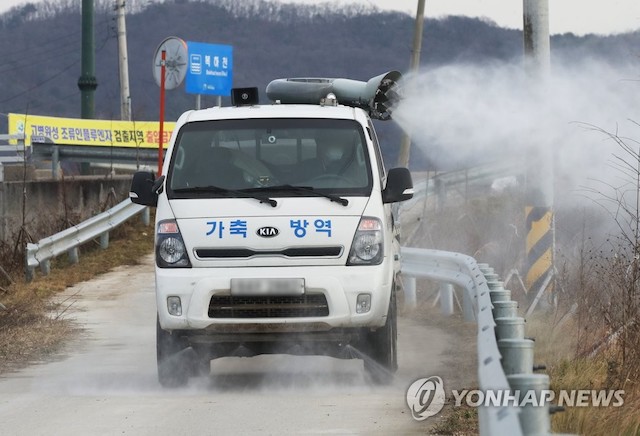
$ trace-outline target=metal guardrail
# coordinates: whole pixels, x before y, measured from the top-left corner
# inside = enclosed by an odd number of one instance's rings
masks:
[[[66,252],[71,263],[78,263],[78,247],[83,244],[96,238],[100,238],[100,245],[102,249],[108,248],[109,232],[132,217],[142,212],[144,225],[149,225],[150,215],[148,207],[141,206],[133,203],[127,198],[116,206],[79,224],[48,237],[42,239],[36,243],[28,243],[26,249],[26,277],[28,281],[32,280],[35,274],[35,268],[39,266],[43,274],[47,275],[50,270],[50,260]]]
[[[89,146],[67,145],[60,145],[44,143],[35,143],[31,145],[33,156],[40,159],[51,160],[52,168],[52,178],[58,178],[57,174],[59,163],[61,159],[74,162],[111,163],[117,163],[157,166],[158,154],[157,149],[110,146]]]
[[[487,264],[478,264],[475,259],[464,254],[434,250],[403,247],[401,251],[406,303],[415,306],[417,301],[416,290],[416,276],[441,282],[439,298],[443,314],[453,314],[453,284],[463,289],[461,307],[465,321],[477,322],[478,381],[481,391],[540,391],[549,389],[549,376],[544,374],[533,374],[534,369],[544,369],[533,365],[533,340],[524,338],[524,318],[517,317],[517,302],[511,301],[510,291],[504,289],[503,283]],[[520,174],[520,165],[516,162],[504,164],[497,163],[469,169],[438,174],[430,179],[421,179],[416,182],[414,198],[401,204],[400,212],[409,210],[419,202],[424,202],[430,196],[436,195],[439,206],[444,204],[448,189],[458,190],[474,185],[486,185],[501,177]],[[480,407],[478,411],[480,435],[550,435],[550,415],[557,407],[546,405],[542,407],[528,404],[523,407]]]
[[[15,134],[0,134],[0,141],[8,141],[13,140],[20,141],[24,141],[25,137],[26,136],[22,133],[19,133]]]
[[[438,281],[455,284],[463,288],[468,297],[465,313],[470,309],[478,322],[477,346],[478,350],[478,378],[480,389],[492,389],[509,390],[509,385],[500,361],[501,357],[494,331],[495,323],[491,311],[491,304],[488,287],[484,275],[474,259],[463,254],[434,250],[403,247],[401,251],[403,276],[422,277]],[[479,411],[480,435],[523,435],[518,419],[516,408],[489,408],[481,407]]]
[[[157,149],[137,147],[99,146],[65,145],[42,143],[33,143],[31,146],[33,150],[33,154],[36,156],[54,160],[62,158],[73,161],[110,162],[116,161],[134,163],[138,162],[145,163],[153,163],[157,164],[158,153]]]
[[[476,167],[459,170],[444,172],[436,174],[429,178],[424,178],[416,179],[414,185],[414,194],[413,198],[402,203],[400,207],[403,209],[408,209],[430,196],[437,196],[438,204],[443,205],[446,200],[447,192],[452,189],[461,190],[461,187],[467,188],[471,186],[483,185],[489,185],[495,180],[503,177],[517,175],[522,173],[522,164],[517,162],[491,162]]]
[[[464,289],[462,306],[466,321],[477,320],[478,383],[482,392],[493,391],[512,392],[519,402],[527,391],[541,392],[549,389],[549,377],[544,374],[533,374],[533,341],[524,337],[524,319],[517,317],[517,303],[510,300],[510,291],[504,289],[499,278],[487,264],[478,264],[472,257],[458,253],[434,250],[403,247],[401,251],[402,261],[402,273],[409,283],[409,289],[415,291],[415,277],[422,277],[449,284],[454,284]],[[522,407],[499,405],[479,406],[478,413],[480,435],[550,435],[550,405],[535,405],[528,403]],[[446,304],[445,289],[441,288],[441,304]],[[414,300],[416,296],[409,296],[408,301]]]
[[[157,164],[158,154],[157,149],[153,148],[110,146],[63,145],[50,143],[40,143],[36,142],[24,147],[25,136],[22,132],[18,134],[0,134],[0,142],[15,140],[19,144],[11,145],[0,145],[0,163],[18,163],[24,160],[22,156],[16,156],[16,152],[20,155],[27,153],[24,157],[28,159],[32,157],[39,160],[51,160],[52,177],[57,180],[59,164],[61,159],[72,162],[115,163],[137,165],[144,165],[153,167]],[[8,157],[9,152],[14,152]]]
[[[0,134],[0,166],[8,164],[15,164],[24,163],[25,158],[29,158],[30,148],[25,148],[23,144],[15,144],[11,145],[4,143],[13,140],[20,141],[24,140],[24,134]]]

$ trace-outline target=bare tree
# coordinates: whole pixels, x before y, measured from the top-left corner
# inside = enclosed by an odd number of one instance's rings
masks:
[[[640,142],[632,139],[619,136],[618,132],[609,132],[594,126],[587,127],[605,135],[616,143],[618,152],[613,154],[613,158],[610,164],[616,175],[615,181],[598,181],[600,187],[585,189],[591,194],[595,194],[593,200],[605,210],[616,228],[598,248],[594,248],[590,254],[590,277],[598,284],[599,292],[593,294],[598,298],[585,300],[592,304],[597,302],[599,310],[594,314],[601,319],[593,319],[592,322],[605,322],[608,332],[601,345],[610,345],[617,358],[620,381],[624,382],[640,375],[640,282]]]

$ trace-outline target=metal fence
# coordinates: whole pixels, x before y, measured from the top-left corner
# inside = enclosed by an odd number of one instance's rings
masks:
[[[149,225],[150,216],[149,208],[132,203],[128,197],[116,206],[77,225],[64,230],[51,236],[42,239],[36,243],[28,243],[26,249],[26,280],[32,280],[35,274],[35,269],[39,266],[43,274],[47,275],[50,270],[50,260],[62,254],[67,253],[71,263],[78,263],[78,247],[92,240],[99,238],[101,248],[108,248],[109,232],[135,215],[142,213],[142,218],[145,225]]]

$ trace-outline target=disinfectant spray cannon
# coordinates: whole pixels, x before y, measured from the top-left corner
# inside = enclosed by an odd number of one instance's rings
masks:
[[[375,77],[366,82],[349,79],[335,78],[299,78],[277,79],[270,82],[265,91],[270,100],[284,104],[316,104],[333,98],[343,105],[362,108],[367,111],[372,118],[383,120],[391,119],[391,114],[400,99],[398,87],[398,82],[402,76],[400,72],[391,71]]]

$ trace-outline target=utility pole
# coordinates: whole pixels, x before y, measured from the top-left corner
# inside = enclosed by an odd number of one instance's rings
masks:
[[[116,0],[117,24],[118,45],[119,57],[119,77],[120,81],[121,109],[121,120],[131,121],[131,100],[129,84],[128,59],[126,30],[125,17],[125,0]]]
[[[425,0],[418,0],[418,4],[414,30],[413,46],[410,67],[410,72],[413,73],[417,72],[419,66],[420,60],[422,41],[424,22]],[[398,159],[398,166],[403,167],[408,167],[410,154],[410,148],[411,140],[409,132],[404,132],[402,137]]]
[[[547,79],[550,69],[550,48],[549,17],[548,0],[523,0],[523,28],[525,63],[528,72],[536,76],[536,80],[543,81]]]
[[[98,85],[95,75],[95,61],[94,24],[93,20],[94,16],[94,0],[82,0],[82,36],[81,75],[77,83],[81,93],[81,118],[86,119],[95,119],[95,91]],[[81,167],[81,174],[87,174],[91,171],[89,162],[82,162]]]
[[[551,144],[543,143],[532,145],[527,156],[525,206],[527,239],[526,244],[526,273],[525,282],[532,299],[537,302],[547,288],[552,289],[552,280],[554,273],[554,256],[555,234],[553,210],[554,197],[553,186],[553,158],[551,152]],[[545,92],[546,84],[550,71],[550,46],[548,0],[523,0],[523,16],[524,62],[531,84],[530,88],[539,92]],[[538,111],[543,112],[546,108],[540,107]]]
[[[82,57],[81,75],[77,83],[81,93],[81,118],[86,119],[90,119],[95,118],[95,103],[94,98],[95,90],[98,86],[95,74],[95,57],[94,52],[95,48],[94,37],[94,24],[93,20],[94,12],[94,7],[93,0],[82,0]]]

